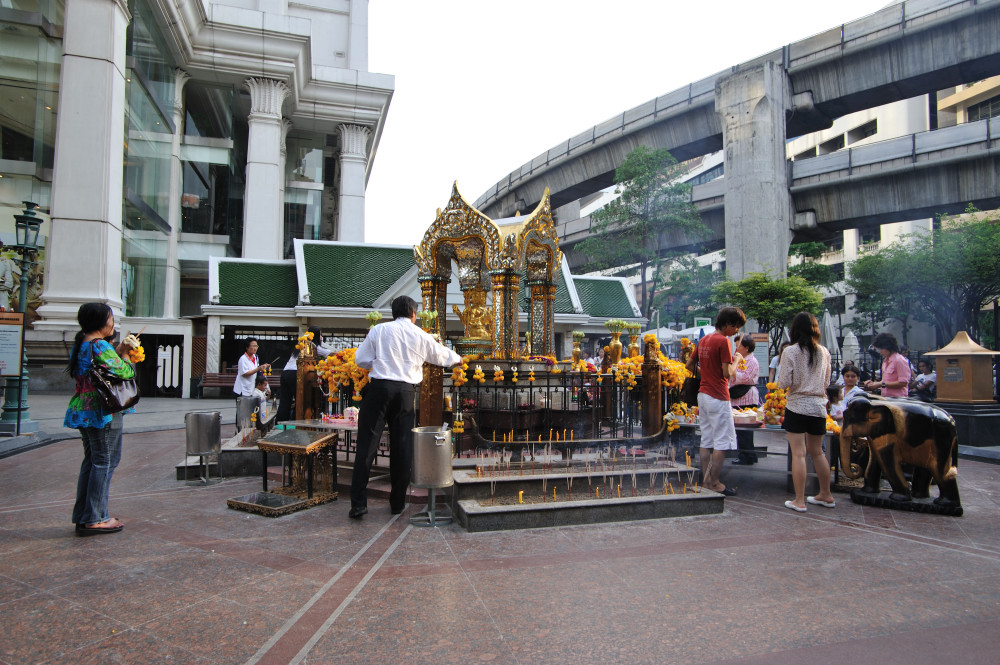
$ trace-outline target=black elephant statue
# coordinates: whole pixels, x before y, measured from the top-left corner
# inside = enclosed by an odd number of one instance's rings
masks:
[[[930,404],[900,400],[870,399],[864,396],[856,396],[850,400],[844,412],[840,443],[844,474],[852,480],[860,475],[860,467],[850,463],[852,445],[859,442],[870,447],[869,461],[864,474],[864,487],[852,492],[852,501],[863,504],[957,515],[962,514],[957,482],[957,436],[955,422],[950,414]],[[939,496],[931,503],[918,503],[911,500],[928,498],[931,478],[939,486]],[[879,483],[884,475],[893,490],[887,501],[879,499]],[[913,465],[912,486],[907,482],[903,469],[903,463]]]

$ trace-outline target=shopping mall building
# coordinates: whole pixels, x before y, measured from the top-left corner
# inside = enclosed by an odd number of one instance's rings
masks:
[[[44,211],[38,265],[27,270],[28,350],[32,389],[56,389],[77,327],[76,313],[81,302],[106,301],[121,318],[122,332],[143,330],[144,345],[157,371],[146,373],[144,393],[187,394],[189,379],[203,372],[207,318],[202,307],[210,303],[209,266],[224,256],[279,264],[293,258],[295,239],[363,242],[365,187],[393,91],[394,77],[367,71],[368,1],[361,0],[0,0],[0,240],[14,245],[14,216],[31,200]]]

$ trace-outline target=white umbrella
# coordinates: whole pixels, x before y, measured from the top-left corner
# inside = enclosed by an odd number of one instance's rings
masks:
[[[857,364],[859,355],[859,343],[854,333],[850,330],[844,335],[843,354],[843,362],[851,361]]]
[[[825,310],[820,327],[821,337],[821,344],[826,347],[835,363],[839,362],[841,355],[833,320],[829,310]]]
[[[679,340],[682,337],[686,337],[696,342],[703,334],[708,335],[715,332],[715,327],[711,325],[706,325],[687,328],[674,333]]]
[[[680,339],[675,331],[667,327],[662,327],[660,328],[648,330],[640,334],[640,338],[646,334],[654,334],[661,343],[666,344],[674,343]]]

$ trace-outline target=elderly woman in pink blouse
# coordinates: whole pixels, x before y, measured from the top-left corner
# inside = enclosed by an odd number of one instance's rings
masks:
[[[908,360],[899,353],[899,349],[896,339],[892,334],[883,332],[877,335],[873,343],[874,348],[879,352],[883,359],[880,381],[868,381],[864,386],[869,390],[880,390],[883,397],[907,397],[911,373]]]
[[[753,355],[755,344],[751,334],[747,333],[740,337],[737,344],[737,352],[744,358],[737,366],[736,373],[730,378],[729,387],[732,406],[737,408],[748,407],[757,407],[760,403],[760,398],[756,385],[759,374],[759,362]],[[736,432],[738,456],[732,464],[743,465],[751,465],[757,463],[757,457],[753,447],[753,431],[737,428]]]

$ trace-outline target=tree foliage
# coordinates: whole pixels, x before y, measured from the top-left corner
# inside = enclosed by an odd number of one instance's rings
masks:
[[[686,323],[696,317],[714,317],[718,308],[715,301],[714,288],[725,277],[721,271],[713,271],[711,266],[701,266],[695,257],[688,255],[674,258],[662,268],[663,272],[662,285],[655,298],[655,306],[663,311],[664,321],[674,321]]]
[[[640,305],[643,315],[648,318],[662,277],[660,267],[665,258],[660,250],[668,236],[674,235],[673,240],[703,237],[707,232],[698,212],[690,201],[690,186],[680,180],[685,171],[666,149],[653,150],[640,145],[630,153],[615,173],[616,192],[618,197],[591,215],[591,237],[581,243],[578,249],[590,258],[589,268],[596,269],[636,266],[641,280]],[[648,273],[653,277],[648,283],[645,278]]]
[[[970,207],[963,216],[943,218],[940,226],[932,230],[906,236],[900,242],[861,257],[849,266],[848,286],[857,296],[855,311],[868,316],[865,326],[874,332],[877,326],[895,318],[907,322],[911,316],[934,325],[941,343],[949,342],[959,330],[965,330],[975,339],[980,339],[980,311],[1000,294],[1000,215],[995,211],[984,215]]]
[[[770,342],[769,352],[772,356],[776,354],[780,345],[782,330],[798,312],[805,311],[818,314],[823,301],[822,294],[802,277],[795,276],[775,279],[766,273],[751,273],[739,281],[726,280],[715,286],[715,296],[717,300],[741,308],[748,317],[756,320],[761,331],[768,333]]]
[[[814,287],[830,289],[839,280],[836,272],[829,266],[818,261],[827,250],[826,244],[820,242],[797,243],[790,247],[789,255],[801,257],[802,262],[788,267],[786,275],[801,277]]]

